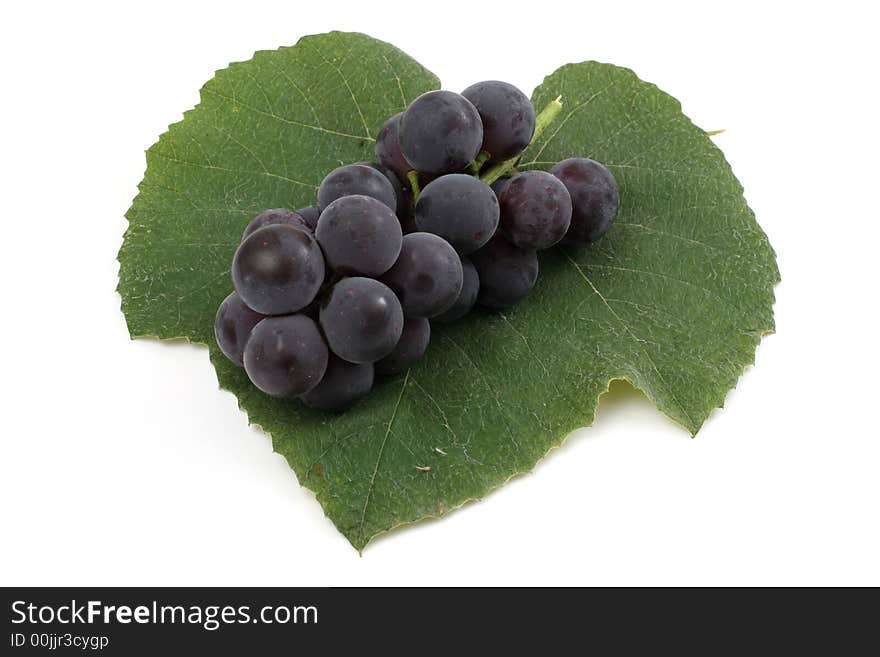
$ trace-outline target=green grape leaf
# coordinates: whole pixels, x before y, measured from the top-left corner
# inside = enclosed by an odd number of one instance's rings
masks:
[[[625,379],[644,392],[660,410],[694,434],[752,361],[761,336],[773,330],[773,287],[779,279],[774,253],[743,197],[742,189],[720,151],[683,113],[677,101],[624,68],[591,62],[568,65],[547,77],[532,99],[538,109],[561,94],[564,106],[560,116],[524,154],[520,168],[547,168],[567,156],[590,156],[608,165],[621,186],[621,210],[615,225],[600,242],[586,249],[556,248],[542,254],[540,279],[531,295],[504,313],[478,312],[453,325],[435,327],[427,356],[407,373],[379,385],[362,403],[339,415],[312,412],[296,401],[272,399],[255,390],[244,373],[221,356],[213,340],[213,319],[218,304],[231,290],[230,261],[247,221],[265,208],[312,205],[319,180],[335,166],[372,158],[373,138],[384,121],[421,93],[440,86],[436,77],[397,49],[361,34],[332,33],[303,38],[295,46],[261,53],[218,72],[202,89],[200,103],[147,151],[147,170],[128,216],[129,226],[119,257],[122,306],[132,336],[183,339],[207,345],[221,386],[235,394],[252,422],[262,427],[334,524],[359,551],[377,534],[421,519],[440,516],[526,472],[573,430],[591,424],[599,397],[614,379]]]

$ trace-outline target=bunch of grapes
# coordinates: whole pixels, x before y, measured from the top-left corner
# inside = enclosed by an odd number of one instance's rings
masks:
[[[271,396],[300,399],[310,407],[330,411],[346,409],[370,392],[376,376],[391,376],[405,371],[425,354],[430,340],[432,322],[452,322],[465,316],[477,305],[496,310],[509,307],[530,292],[538,277],[538,252],[561,242],[576,245],[597,241],[609,228],[617,213],[619,200],[617,183],[605,166],[586,158],[570,158],[558,163],[549,171],[517,171],[512,167],[535,133],[537,115],[527,96],[508,83],[489,81],[473,85],[460,94],[440,90],[421,95],[403,112],[388,119],[377,136],[374,161],[349,164],[330,171],[318,189],[316,205],[295,210],[272,209],[257,215],[247,226],[230,268],[235,291],[222,302],[216,315],[215,335],[222,353],[244,369],[255,386]]]

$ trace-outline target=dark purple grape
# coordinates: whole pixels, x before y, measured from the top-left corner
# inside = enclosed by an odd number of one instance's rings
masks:
[[[386,176],[394,189],[395,193],[397,214],[399,218],[403,217],[409,209],[405,194],[404,187],[393,171],[383,165],[371,162],[360,162],[359,164],[370,166]]]
[[[403,113],[398,113],[387,120],[378,134],[375,145],[375,156],[379,164],[392,171],[401,182],[406,182],[408,172],[413,168],[406,160],[400,148],[398,139],[400,122]]]
[[[375,363],[376,373],[388,376],[404,372],[424,356],[430,340],[430,322],[423,318],[412,318],[405,320],[402,334],[394,350],[387,356]]]
[[[470,86],[461,93],[476,107],[483,125],[483,136],[482,149],[488,152],[493,160],[507,160],[521,153],[531,141],[535,127],[535,111],[529,99],[517,88],[507,83],[498,81],[483,81]]]
[[[328,365],[324,376],[319,384],[299,398],[308,406],[320,410],[338,412],[349,408],[369,393],[372,387],[374,379],[374,367],[371,363],[359,364],[347,362],[330,353]]]
[[[478,298],[478,304],[494,309],[503,309],[509,307],[528,294],[537,280],[539,266],[536,252],[532,250],[523,250],[511,244],[500,235],[496,235],[487,245],[471,256],[474,265],[479,276],[480,288]]]
[[[216,314],[214,328],[216,341],[222,353],[231,361],[239,366],[243,366],[243,357],[245,346],[254,326],[266,316],[251,309],[243,302],[237,293],[233,292],[221,303]]]
[[[420,230],[444,237],[460,254],[469,254],[484,245],[493,235],[499,223],[499,201],[489,186],[473,176],[461,174],[449,174],[438,178],[426,186],[419,196],[415,209],[415,222]]]
[[[309,304],[315,297],[324,279],[325,272],[324,257],[316,240],[306,229],[280,224],[266,226],[254,232],[241,243],[234,256],[232,266],[232,277],[234,286],[244,303],[257,312],[269,315],[277,315],[295,312]]]
[[[320,324],[331,350],[339,357],[353,363],[369,363],[377,361],[392,352],[402,333],[404,319],[400,303],[392,290],[382,283],[373,279],[361,277],[345,278],[335,285],[329,295],[322,303],[320,311]]]
[[[392,170],[380,164],[372,163],[370,164],[386,177],[394,188],[396,201],[396,210],[398,215],[406,210],[403,186],[401,182],[396,176]]]
[[[309,229],[314,233],[320,214],[320,209],[315,205],[304,207],[296,210],[296,213],[300,215]]]
[[[506,187],[510,184],[511,178],[500,178],[490,185],[497,198],[499,197]]]
[[[340,198],[329,204],[321,214],[316,231],[316,237],[324,252],[328,265],[340,274],[376,277],[386,272],[396,261],[401,249],[402,233],[399,221],[392,211],[384,204],[368,196],[354,195]]]
[[[442,174],[460,171],[474,160],[479,152],[483,137],[482,125],[476,108],[463,96],[450,91],[438,90],[425,93],[413,101],[405,111],[400,121],[398,141],[405,159],[417,171],[432,174]]]
[[[527,171],[514,176],[499,197],[501,209],[501,231],[512,244],[524,249],[539,250],[548,248],[561,240],[565,235],[570,225],[572,214],[571,198],[564,184],[554,176],[544,171]]]
[[[396,211],[396,195],[393,186],[385,175],[371,166],[363,164],[352,164],[339,167],[328,174],[321,183],[317,193],[318,206],[322,213],[327,206],[337,199],[352,195],[364,195],[374,198],[383,203],[394,212]]]
[[[619,207],[619,190],[615,179],[608,169],[596,161],[585,158],[570,158],[560,162],[553,167],[550,172],[564,183],[570,194],[572,205],[572,218],[570,227],[565,237],[565,243],[582,244],[596,241],[608,231],[617,215]]]
[[[476,303],[480,285],[478,274],[469,257],[461,257],[461,261],[463,273],[463,281],[462,288],[455,302],[448,310],[431,320],[446,323],[457,320],[468,314]]]
[[[278,317],[268,317],[260,321],[253,329],[244,352],[244,367],[252,383],[263,392],[276,397],[290,397],[302,395],[317,385],[324,375],[328,361],[328,349],[315,322],[304,315],[295,314]]]
[[[394,266],[381,278],[397,295],[407,317],[432,317],[442,313],[451,307],[457,298],[462,286],[462,271],[461,260],[452,246],[442,238],[434,234],[423,232],[415,232],[403,237],[400,255]]]
[[[308,225],[304,218],[297,212],[282,208],[267,210],[257,215],[250,221],[245,229],[242,237],[242,241],[259,229],[269,225],[288,225],[299,228],[308,228]]]

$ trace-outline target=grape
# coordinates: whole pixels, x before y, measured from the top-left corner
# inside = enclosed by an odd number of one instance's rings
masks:
[[[519,89],[507,83],[498,81],[483,81],[470,86],[461,93],[477,108],[483,127],[483,136],[482,149],[488,152],[493,160],[507,160],[521,153],[531,141],[535,127],[535,111],[529,99]]]
[[[216,314],[214,328],[216,341],[222,353],[231,361],[239,366],[243,366],[243,355],[246,343],[254,326],[266,316],[254,311],[245,305],[237,293],[233,292],[221,303]]]
[[[405,371],[422,358],[427,349],[430,339],[430,322],[423,318],[412,318],[405,320],[401,337],[393,351],[375,364],[376,372],[383,375],[395,375]]]
[[[496,195],[496,197],[500,197],[501,194],[504,190],[510,184],[511,178],[500,178],[490,185],[490,186],[493,191]]]
[[[259,214],[252,219],[246,227],[242,237],[242,241],[248,237],[254,232],[260,228],[270,225],[286,224],[299,228],[308,228],[308,225],[303,217],[297,212],[292,211],[288,209],[281,208],[267,210]]]
[[[300,215],[309,229],[314,233],[320,214],[320,209],[315,205],[302,208],[296,210],[296,213]]]
[[[328,349],[314,320],[299,314],[276,317],[268,317],[260,321],[253,329],[244,351],[244,367],[252,383],[263,392],[276,397],[291,397],[306,393],[321,381],[328,364]]]
[[[406,317],[431,317],[442,313],[452,306],[461,290],[463,276],[460,258],[451,245],[439,236],[424,232],[415,232],[403,237],[400,255],[396,263],[381,279],[398,295]]]
[[[383,203],[394,212],[397,208],[395,190],[385,175],[371,166],[363,164],[352,164],[336,168],[326,176],[319,187],[317,196],[319,209],[323,212],[330,203],[339,198],[352,195],[363,195],[372,197]]]
[[[404,212],[406,209],[403,186],[392,170],[380,164],[372,163],[370,165],[384,175],[385,175],[395,192],[396,206],[396,210],[399,215]]]
[[[545,249],[560,241],[565,235],[570,225],[572,214],[571,198],[564,184],[554,176],[544,171],[527,171],[513,177],[500,196],[501,216],[501,230],[505,237],[514,245],[524,249]]]
[[[570,193],[572,204],[572,218],[570,227],[565,237],[565,242],[579,244],[594,242],[604,235],[611,226],[618,212],[619,204],[619,195],[618,186],[612,174],[601,164],[588,158],[570,158],[560,162],[553,167],[550,172],[562,181]]]
[[[386,205],[368,196],[354,195],[340,198],[329,204],[321,214],[316,231],[316,237],[324,252],[328,265],[341,275],[363,275],[375,277],[385,273],[396,261],[401,249],[402,233],[398,219]]]
[[[536,282],[538,274],[538,259],[535,251],[521,249],[511,244],[498,234],[486,246],[471,256],[474,265],[479,276],[480,287],[478,301],[481,305],[495,309],[501,309],[509,307],[528,294]]]
[[[363,364],[350,363],[331,354],[329,360],[326,371],[320,383],[305,394],[301,396],[301,400],[308,406],[319,410],[340,412],[350,407],[370,392],[374,379],[374,367],[371,363]]]
[[[377,361],[391,353],[400,338],[403,327],[403,314],[400,303],[392,290],[382,283],[373,279],[361,277],[345,278],[334,286],[328,298],[323,301],[320,310],[320,323],[332,351],[341,358],[353,363],[368,363]]]
[[[425,93],[413,101],[403,114],[400,123],[398,139],[400,148],[406,160],[418,171],[434,174],[441,174],[459,171],[472,162],[479,152],[483,137],[482,125],[476,108],[463,96],[450,91],[438,90]]]
[[[450,174],[438,178],[426,186],[419,196],[415,210],[415,222],[420,230],[444,237],[460,254],[468,254],[479,248],[491,238],[497,228],[499,220],[499,202],[491,188],[473,176],[461,174]]]
[[[398,140],[400,121],[404,113],[398,113],[387,120],[378,134],[375,145],[375,156],[379,164],[392,171],[400,181],[406,182],[408,173],[412,168],[403,155]]]
[[[308,305],[315,297],[324,279],[325,269],[324,258],[316,240],[307,230],[281,224],[264,227],[256,231],[243,241],[235,253],[232,265],[232,278],[235,289],[245,304],[257,312],[269,315],[292,313]]]
[[[408,205],[403,186],[393,171],[383,165],[371,162],[360,162],[357,164],[362,164],[373,168],[383,174],[391,184],[395,192],[396,204],[396,213],[401,220],[408,210]]]
[[[460,319],[470,312],[476,302],[480,285],[479,277],[473,264],[469,257],[461,257],[461,261],[463,273],[463,281],[462,288],[455,302],[448,310],[432,319],[432,320],[446,323]]]
[[[396,214],[399,220],[404,234],[418,230],[414,227],[412,193],[408,183],[402,184],[393,171],[383,165],[371,162],[363,162],[359,163],[373,168],[387,177],[395,192],[397,210]]]

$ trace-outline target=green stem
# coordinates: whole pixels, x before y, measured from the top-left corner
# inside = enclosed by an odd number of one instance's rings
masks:
[[[475,176],[479,176],[481,170],[484,164],[488,161],[491,156],[486,150],[481,150],[476,159],[471,164],[469,168],[470,173]]]
[[[545,106],[543,110],[536,116],[535,129],[530,145],[536,143],[545,130],[558,116],[562,109],[563,105],[559,96]],[[518,160],[519,156],[510,159],[493,166],[479,178],[487,184],[491,184],[514,170]]]
[[[419,177],[417,171],[412,170],[407,173],[407,177],[411,187],[413,199],[413,203],[417,202],[420,192],[419,181]]]

